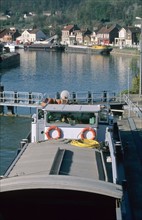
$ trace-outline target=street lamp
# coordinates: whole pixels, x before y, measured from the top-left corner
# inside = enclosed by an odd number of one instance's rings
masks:
[[[136,19],[140,20],[141,24],[141,28],[140,39],[140,78],[139,91],[139,96],[141,96],[142,94],[142,18],[140,17],[136,17]]]

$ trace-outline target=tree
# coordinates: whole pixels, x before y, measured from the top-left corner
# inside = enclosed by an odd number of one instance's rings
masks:
[[[134,57],[133,58],[130,64],[130,68],[133,74],[135,74],[135,75],[132,80],[132,86],[130,92],[134,94],[138,94],[139,92],[139,85],[140,81],[139,72],[140,70],[138,66],[137,59],[138,58]]]
[[[140,77],[139,75],[135,75],[135,76],[132,80],[132,84],[131,93],[136,94],[140,93],[139,92],[139,89]]]
[[[64,25],[66,22],[71,23],[76,23],[81,26],[79,27],[84,26],[88,27],[89,26],[93,28],[94,24],[99,21],[108,20],[114,23],[120,23],[125,26],[132,24],[135,20],[136,16],[142,17],[141,11],[142,5],[142,0],[85,0],[29,0],[0,0],[0,11],[3,15],[7,10],[12,12],[11,20],[12,18],[14,22],[18,27],[19,20],[22,16],[24,11],[33,12],[39,17],[38,22],[38,26],[42,26],[44,23],[40,16],[43,15],[43,11],[49,11],[52,13],[51,17],[53,17],[57,14],[51,12],[61,12],[65,19],[56,18],[56,25]],[[5,21],[2,21],[2,26],[4,26]],[[19,16],[17,20],[17,11]],[[24,21],[22,26],[25,26]],[[31,19],[31,26],[33,22]],[[52,20],[55,22],[55,19]],[[41,25],[40,24],[41,21]]]

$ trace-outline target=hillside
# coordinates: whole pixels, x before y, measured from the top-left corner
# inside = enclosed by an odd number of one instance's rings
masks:
[[[99,22],[106,23],[118,23],[121,25],[132,25],[135,21],[135,17],[138,16],[142,17],[142,0],[67,0],[19,0],[0,0],[0,10],[1,16],[8,15],[8,19],[0,19],[1,27],[13,25],[18,26],[18,28],[28,27],[39,27],[43,29],[47,29],[52,26],[52,29],[57,29],[65,24],[70,23],[78,24],[79,26],[90,27],[88,28],[95,26]],[[33,14],[30,13],[30,17],[28,12],[32,12]]]

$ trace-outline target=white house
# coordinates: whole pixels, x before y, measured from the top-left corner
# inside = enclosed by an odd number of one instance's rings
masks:
[[[140,28],[138,27],[125,27],[127,28],[122,27],[119,31],[118,36],[118,38],[115,38],[115,46],[119,46],[120,48],[122,47],[129,46],[127,47],[132,47],[133,45],[137,45],[139,42]]]
[[[93,31],[91,35],[91,41],[92,45],[95,44],[99,43],[98,42],[97,33],[96,31]]]
[[[126,46],[126,44],[127,32],[126,28],[122,27],[119,32],[118,34],[118,38],[115,38],[115,46],[119,46],[120,48],[124,46]]]
[[[47,37],[42,31],[37,29],[32,29],[34,30],[25,30],[21,35],[21,36],[16,39],[18,42],[19,40],[19,42],[24,44],[25,43],[32,43],[36,41],[45,40]]]

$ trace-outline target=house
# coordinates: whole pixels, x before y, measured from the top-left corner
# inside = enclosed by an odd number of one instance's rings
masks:
[[[76,42],[76,36],[78,40],[81,41],[81,37],[80,28],[76,25],[67,25],[66,27],[65,25],[62,31],[62,36],[61,43],[64,45],[75,44]]]
[[[116,24],[117,25],[113,25],[110,27],[104,26],[99,30],[98,30],[97,34],[98,44],[107,45],[114,43],[115,39],[116,38],[118,37],[118,33],[120,29],[120,26]]]
[[[20,36],[20,34],[18,30],[13,27],[13,28],[4,29],[0,31],[0,42],[5,42],[9,43],[17,40],[15,39]]]
[[[76,25],[68,25],[64,27],[62,31],[62,39],[61,43],[65,45],[71,45],[78,44],[76,45],[83,44],[87,45],[91,43],[91,36],[92,32],[88,29],[82,30]]]
[[[92,31],[90,31],[87,27],[87,29],[82,31],[83,41],[84,45],[90,45],[91,43],[91,39]]]
[[[91,35],[91,44],[93,45],[98,43],[97,35],[97,31],[95,30],[94,29]]]
[[[77,30],[79,31],[76,31],[76,44],[83,44],[83,35],[81,30]]]
[[[34,30],[24,30],[20,37],[19,36],[16,40],[19,42],[24,44],[25,43],[29,43],[29,44],[34,42],[37,41],[43,40],[47,39],[47,37],[42,31],[37,29],[32,29]]]
[[[118,38],[115,38],[115,46],[120,46],[118,47],[126,46],[126,41],[125,43],[126,37],[127,33],[126,35],[127,31],[126,28],[122,27],[119,31],[118,36]]]
[[[139,42],[141,30],[139,27],[129,27],[127,31],[126,45],[128,45],[130,43],[132,45],[137,45]]]
[[[119,34],[118,38],[115,38],[115,46],[124,47],[126,46],[131,47],[134,45],[137,45],[139,42],[139,38],[141,31],[139,27],[122,27],[119,32]]]

